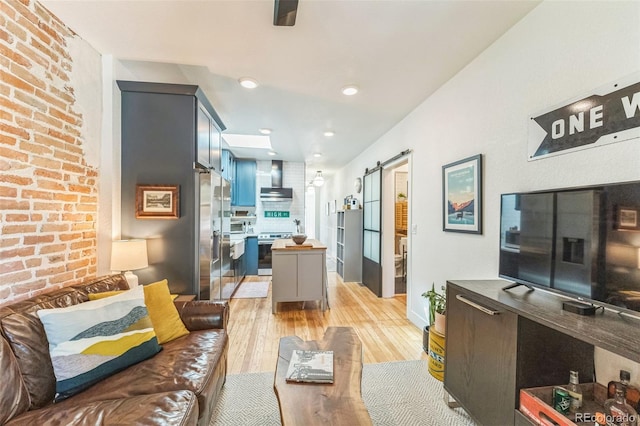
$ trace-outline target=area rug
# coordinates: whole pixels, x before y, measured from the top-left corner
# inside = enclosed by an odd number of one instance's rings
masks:
[[[235,292],[231,298],[265,298],[268,296],[268,292],[270,283],[269,281],[260,281],[254,282],[248,281],[242,283]]]
[[[365,364],[363,368],[362,393],[363,399],[372,419],[373,424],[379,426],[473,426],[477,424],[461,409],[450,409],[444,401],[442,383],[438,381],[428,374],[426,360]],[[274,372],[228,375],[210,426],[258,426],[281,425],[277,400],[273,388]]]

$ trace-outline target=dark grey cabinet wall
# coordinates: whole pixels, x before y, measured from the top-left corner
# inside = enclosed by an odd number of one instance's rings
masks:
[[[196,162],[204,168],[213,170],[222,174],[220,129],[205,104],[206,99],[201,94],[197,107],[197,157]]]
[[[447,286],[447,314],[444,388],[480,425],[516,425],[520,388],[568,384],[570,370],[578,370],[581,382],[591,382],[594,378],[594,347],[597,346],[637,362],[640,358],[640,346],[630,336],[637,335],[637,324],[608,311],[589,318],[562,311],[562,297],[541,290],[529,291],[524,287],[503,291],[508,282],[500,280],[479,281],[448,281]]]
[[[143,238],[147,240],[148,247],[149,267],[135,272],[142,284],[167,278],[172,293],[198,294],[199,256],[198,252],[199,204],[198,169],[220,168],[220,134],[225,128],[215,111],[201,90],[196,86],[123,81],[118,81],[122,99],[121,198],[121,238]],[[180,185],[179,219],[136,219],[136,184]],[[210,148],[205,149],[206,140]]]

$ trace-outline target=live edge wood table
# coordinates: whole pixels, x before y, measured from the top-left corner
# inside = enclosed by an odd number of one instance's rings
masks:
[[[362,360],[362,347],[359,338],[351,327],[328,327],[322,340],[316,341],[303,341],[295,336],[284,337],[280,339],[278,359],[275,375],[274,388],[279,404],[282,425],[317,425],[321,424],[334,425],[373,425],[361,396]],[[286,382],[286,374],[293,349],[310,350],[332,350],[334,357],[334,384],[302,383]]]

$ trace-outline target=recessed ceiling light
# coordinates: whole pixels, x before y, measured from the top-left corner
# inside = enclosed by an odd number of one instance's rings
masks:
[[[272,130],[269,128],[261,128],[260,127],[259,132],[264,135],[268,135],[272,133]]]
[[[270,151],[269,150],[268,155],[273,156],[277,155],[278,154],[274,151]]]
[[[258,87],[258,83],[255,79],[247,77],[243,77],[238,80],[241,86],[245,88],[252,89]]]
[[[324,134],[325,137],[333,137],[335,134],[335,132],[331,131],[325,131]]]
[[[316,152],[318,153],[314,153],[313,155],[315,158],[319,158],[322,157],[322,153]]]
[[[347,96],[351,96],[354,95],[359,92],[357,91],[359,90],[357,86],[353,85],[349,85],[342,88],[342,93]]]

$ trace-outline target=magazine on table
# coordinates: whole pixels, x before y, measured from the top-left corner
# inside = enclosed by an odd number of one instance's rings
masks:
[[[333,383],[333,351],[309,350],[294,350],[292,354],[286,375],[286,381],[293,382],[328,383]]]

